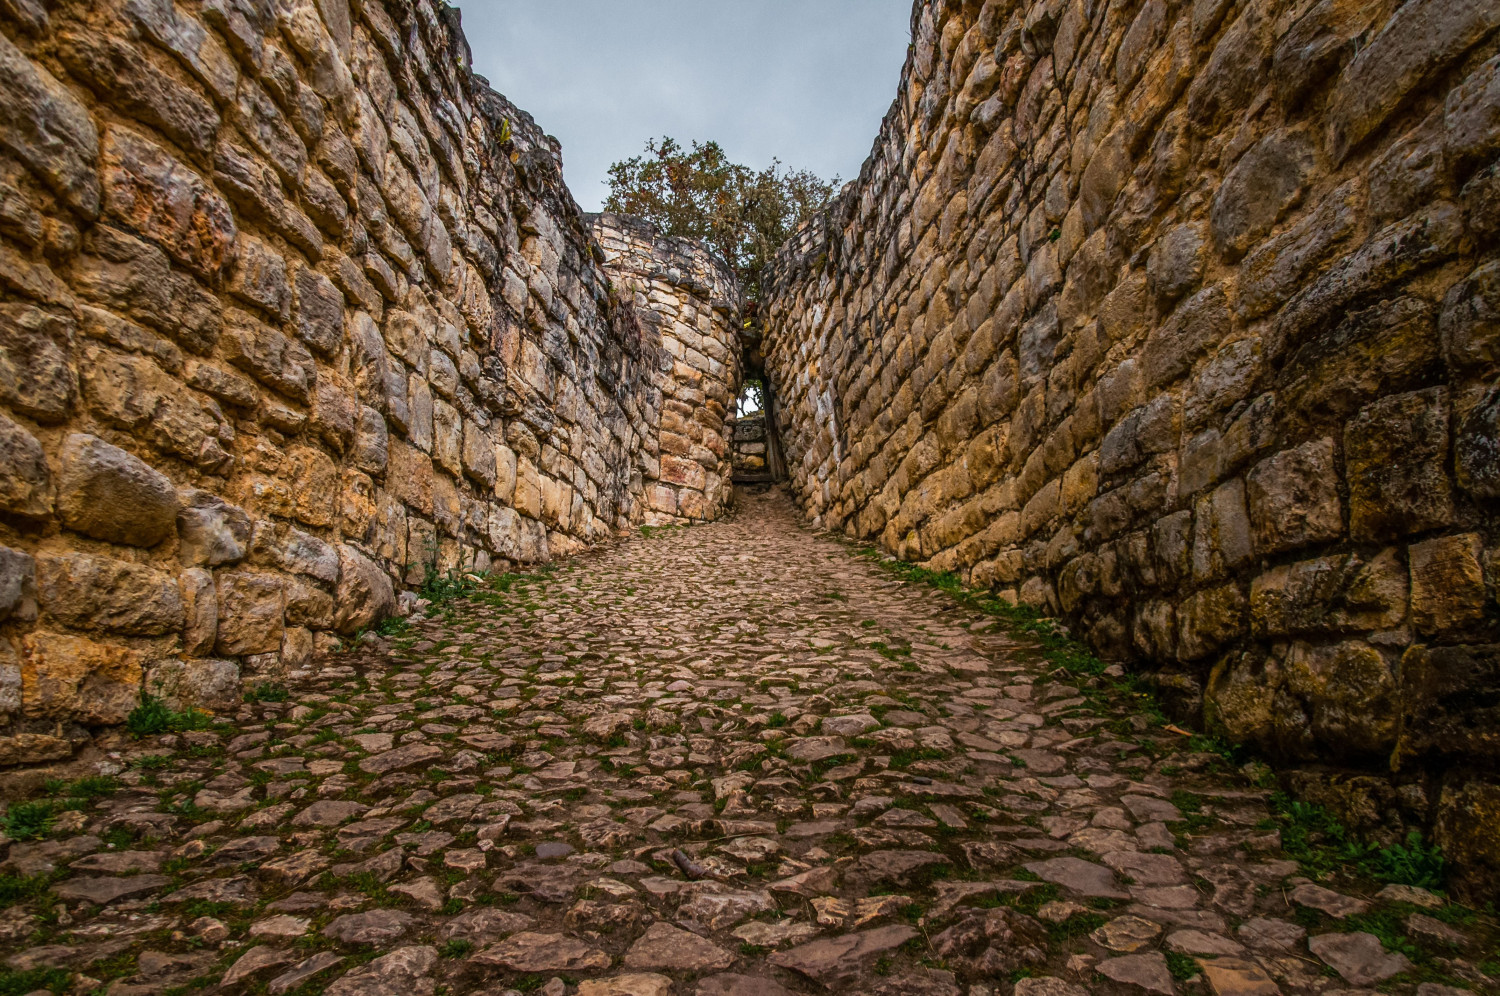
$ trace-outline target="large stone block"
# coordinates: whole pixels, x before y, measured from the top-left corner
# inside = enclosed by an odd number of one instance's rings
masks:
[[[234,563],[246,557],[253,524],[246,512],[209,492],[190,488],[179,492],[181,507],[177,514],[177,527],[179,538],[179,556],[184,564],[212,566]]]
[[[1345,459],[1350,499],[1350,532],[1356,540],[1383,540],[1448,525],[1455,515],[1447,469],[1449,424],[1447,391],[1441,387],[1393,396],[1366,406],[1349,422],[1345,434]]]
[[[1311,721],[1311,731],[1319,746],[1335,757],[1346,759],[1365,757],[1383,760],[1395,744],[1398,721],[1397,677],[1391,665],[1379,651],[1363,641],[1353,640],[1331,646],[1317,647],[1301,643],[1294,645],[1286,660],[1287,689],[1303,701]]]
[[[186,655],[197,657],[211,653],[216,642],[218,609],[216,587],[212,573],[202,568],[191,568],[183,572],[179,581],[182,594],[185,618],[183,633],[183,650]]]
[[[272,575],[243,572],[221,572],[216,579],[218,611],[216,646],[218,653],[225,656],[242,656],[279,651],[284,627],[284,587],[281,579]]]
[[[1244,480],[1236,479],[1217,488],[1211,493],[1198,501],[1195,507],[1192,562],[1194,579],[1200,581],[1212,580],[1234,571],[1250,561],[1254,552],[1249,518],[1246,509]]]
[[[1198,358],[1216,348],[1229,332],[1230,318],[1225,293],[1221,287],[1213,286],[1202,291],[1181,305],[1169,320],[1151,333],[1141,351],[1141,360],[1147,387],[1160,387],[1187,373]]]
[[[19,303],[0,304],[0,399],[18,413],[42,423],[59,423],[68,417],[78,392],[77,377],[65,351],[73,344],[75,322],[67,315]]]
[[[144,686],[147,691],[165,700],[170,707],[179,710],[192,708],[221,712],[233,709],[240,701],[240,680],[241,670],[238,664],[230,661],[202,658],[191,660],[162,660],[151,665],[145,675]]]
[[[1417,630],[1425,636],[1451,637],[1480,622],[1484,617],[1487,594],[1480,558],[1483,551],[1482,539],[1477,533],[1435,538],[1412,545],[1409,550],[1411,575],[1412,618]]]
[[[175,261],[210,279],[218,276],[236,243],[237,229],[229,205],[204,179],[161,147],[128,128],[111,125],[103,142],[104,200],[106,213],[162,247]]]
[[[1440,646],[1417,644],[1405,651],[1400,667],[1402,717],[1400,743],[1392,762],[1402,767],[1439,758],[1489,766],[1500,760],[1500,644]]]
[[[1500,362],[1500,259],[1479,266],[1465,279],[1455,284],[1445,296],[1439,323],[1443,355],[1449,364],[1460,370],[1489,368]]]
[[[29,554],[0,545],[0,624],[12,618],[26,623],[35,619],[37,610],[36,599],[37,595],[35,561]]]
[[[1478,777],[1444,785],[1438,803],[1434,840],[1454,867],[1455,890],[1462,899],[1476,905],[1500,891],[1500,784]]]
[[[143,665],[140,653],[134,649],[75,636],[42,631],[23,636],[21,673],[23,709],[26,715],[41,718],[71,719],[92,724],[121,724],[138,701]]]
[[[1253,632],[1259,637],[1396,630],[1406,620],[1408,600],[1408,572],[1395,547],[1369,558],[1356,554],[1335,555],[1273,568],[1252,581],[1250,598]]]
[[[175,532],[178,498],[171,480],[133,455],[94,436],[75,432],[67,437],[59,454],[58,513],[66,527],[94,538],[126,545],[150,548]]]
[[[54,497],[49,468],[41,445],[29,431],[0,414],[0,512],[30,520],[42,520],[50,517],[54,507]]]
[[[41,604],[48,616],[70,628],[139,636],[158,636],[179,631],[184,623],[184,607],[175,577],[146,566],[78,552],[61,554],[41,553],[37,560],[37,583]]]
[[[349,635],[368,628],[396,611],[396,600],[390,579],[376,564],[357,550],[342,544],[339,548],[340,574],[335,598],[336,604],[335,626],[342,633]]]
[[[1500,24],[1500,11],[1488,0],[1414,0],[1403,5],[1351,62],[1337,82],[1328,103],[1328,144],[1335,161],[1340,161],[1384,123],[1418,87],[1456,62],[1469,48]]]
[[[233,313],[224,332],[223,339],[225,358],[280,394],[305,405],[310,403],[316,379],[315,363],[309,351],[305,347],[245,313]]]
[[[1247,602],[1239,586],[1231,583],[1199,591],[1184,599],[1177,613],[1180,629],[1178,656],[1185,661],[1199,660],[1232,643],[1248,630]]]
[[[1458,485],[1473,496],[1490,499],[1500,498],[1500,388],[1492,388],[1464,418],[1457,432],[1455,442],[1457,477]]]
[[[1246,152],[1230,171],[1214,195],[1210,213],[1212,232],[1219,251],[1228,258],[1238,259],[1275,225],[1285,211],[1300,199],[1305,183],[1315,164],[1313,142],[1302,130],[1280,130],[1266,137]]]
[[[1246,476],[1246,487],[1251,525],[1257,552],[1263,555],[1339,539],[1343,531],[1334,442],[1328,438],[1283,451],[1259,463]]]
[[[68,206],[89,220],[99,216],[101,189],[95,166],[99,152],[98,132],[88,111],[56,78],[26,57],[9,38],[0,36],[0,89],[7,97],[0,105],[0,142],[50,186]]]

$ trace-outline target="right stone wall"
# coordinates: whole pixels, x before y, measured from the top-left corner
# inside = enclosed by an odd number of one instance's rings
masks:
[[[780,253],[766,308],[766,364],[794,491],[814,521],[1062,617],[1106,656],[1145,664],[1173,708],[1288,765],[1297,788],[1359,823],[1430,826],[1472,882],[1500,883],[1500,612],[1495,601],[1500,575],[1500,165],[1500,6],[1489,0],[1182,0],[990,0],[986,3],[919,0],[901,89],[859,178]]]

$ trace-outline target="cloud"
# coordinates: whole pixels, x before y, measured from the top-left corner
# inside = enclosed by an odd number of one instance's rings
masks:
[[[681,141],[716,139],[733,159],[761,168],[777,157],[788,167],[848,179],[858,173],[894,96],[910,38],[911,0],[471,0],[460,7],[477,71],[562,142],[566,180],[585,210],[598,210],[605,195],[608,164],[641,152],[647,139],[669,135]]]

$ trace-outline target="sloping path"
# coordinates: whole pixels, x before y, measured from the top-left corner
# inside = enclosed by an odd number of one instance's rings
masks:
[[[801,528],[791,505],[775,493],[742,496],[736,516],[713,526],[655,532],[525,577],[499,579],[393,639],[326,662],[315,684],[244,708],[234,728],[117,742],[120,786],[52,787],[58,799],[100,794],[56,818],[50,839],[9,846],[0,932],[10,970],[78,992],[151,993],[503,994],[762,996],[833,991],[879,994],[1312,993],[1372,984],[1405,967],[1370,934],[1338,932],[1336,924],[1366,901],[1310,885],[1280,853],[1265,798],[1213,755],[1181,753],[1185,740],[1141,712],[1142,701],[1108,679],[1053,674],[1037,647],[1008,637],[985,618]]]

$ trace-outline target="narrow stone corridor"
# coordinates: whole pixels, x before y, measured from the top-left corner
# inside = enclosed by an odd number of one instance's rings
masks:
[[[1114,676],[1068,675],[985,616],[804,529],[791,503],[775,491],[740,495],[736,514],[716,525],[658,530],[525,576],[494,577],[405,630],[321,663],[310,685],[263,689],[230,726],[134,739],[122,732],[79,766],[116,774],[44,789],[63,804],[42,841],[12,843],[3,867],[6,977],[111,994],[220,993],[436,994],[533,992],[590,996],[755,996],[832,991],[878,994],[1315,993],[1393,982],[1404,993],[1437,971],[1482,986],[1466,936],[1437,919],[1445,900],[1404,886],[1365,896],[1309,882],[1285,855],[1263,790],[1217,755],[1196,752]],[[1410,938],[1445,955],[1417,967],[1350,925],[1373,910],[1404,918]],[[1456,992],[1427,981],[1421,996]]]

